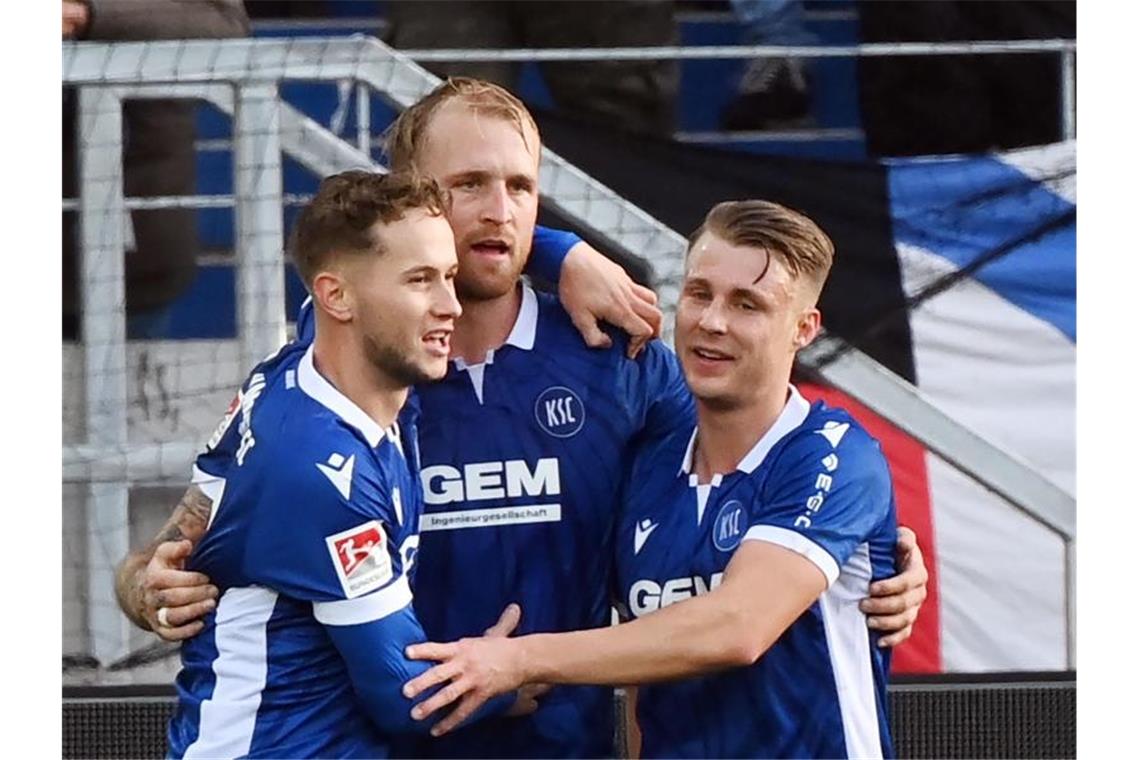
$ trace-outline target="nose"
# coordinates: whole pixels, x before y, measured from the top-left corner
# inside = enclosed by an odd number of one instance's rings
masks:
[[[501,225],[509,223],[511,219],[511,209],[510,198],[505,183],[499,182],[490,183],[485,195],[482,211],[483,221]]]
[[[698,327],[703,331],[714,334],[724,334],[727,330],[727,322],[725,316],[725,311],[723,302],[719,299],[715,299],[703,308],[698,321]]]
[[[441,287],[437,289],[437,295],[433,303],[433,312],[437,317],[456,319],[462,314],[462,307],[457,298],[453,281],[444,281]]]

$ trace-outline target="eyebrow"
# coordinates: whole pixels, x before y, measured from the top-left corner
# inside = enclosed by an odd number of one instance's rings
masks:
[[[459,171],[445,177],[445,183],[449,183],[464,179],[486,179],[495,175],[492,171],[485,169],[471,169],[469,170]],[[537,182],[537,176],[520,172],[510,173],[506,178],[506,181],[522,181],[527,183],[533,185]]]
[[[433,274],[441,270],[439,269],[441,268],[428,265],[417,265],[404,270],[400,275],[404,277],[420,274]]]
[[[449,183],[463,179],[476,178],[483,179],[492,175],[488,170],[480,169],[472,169],[453,173],[445,177],[445,182]]]
[[[765,302],[769,299],[760,291],[755,290],[750,287],[734,287],[729,294],[730,298],[737,298],[746,297],[758,302]],[[684,286],[696,285],[708,289],[712,289],[711,284],[704,278],[694,277],[686,280]],[[761,279],[757,278],[753,285]]]

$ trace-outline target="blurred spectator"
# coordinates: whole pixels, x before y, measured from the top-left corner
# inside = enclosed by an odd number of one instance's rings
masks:
[[[191,208],[131,212],[134,248],[126,253],[126,282],[129,338],[157,337],[166,330],[171,303],[194,281],[199,246],[195,213]],[[63,38],[108,41],[247,37],[250,25],[241,0],[92,0],[73,2],[63,3]],[[126,196],[192,195],[195,191],[195,103],[191,100],[128,100],[124,105],[124,191]],[[79,316],[77,212],[63,213],[63,323],[65,340],[76,338]],[[63,116],[63,197],[78,197],[77,93],[64,87]]]
[[[801,58],[757,58],[749,63],[738,86],[738,95],[721,111],[722,128],[735,131],[760,130],[783,126],[808,116],[811,103],[810,90],[811,77],[810,64]],[[745,27],[745,43],[755,45],[769,45],[810,46],[818,44],[819,40],[806,26],[803,0],[730,0],[733,10],[739,23]]]
[[[600,0],[596,2],[523,2],[499,0],[489,2],[396,0],[388,4],[392,33],[389,41],[395,48],[457,48],[494,49],[513,48],[636,47],[680,44],[672,0]],[[642,61],[541,63],[542,74],[559,109],[588,121],[643,133],[671,136],[675,125],[674,111],[679,81],[678,61]],[[520,63],[462,63],[432,64],[427,67],[439,76],[464,75],[485,78],[517,92]]]
[[[868,152],[876,156],[899,156],[980,152],[1053,142],[1060,139],[1060,67],[1057,53],[1039,54],[865,58],[859,60],[860,95]],[[1007,0],[1003,2],[879,2],[858,4],[863,42],[938,42],[984,40],[1076,38],[1076,3],[1033,0]]]

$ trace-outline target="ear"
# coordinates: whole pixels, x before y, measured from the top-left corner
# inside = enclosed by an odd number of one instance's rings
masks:
[[[793,342],[794,350],[798,352],[809,345],[817,336],[821,328],[821,312],[813,306],[803,310],[797,320],[796,331]]]
[[[338,273],[326,270],[317,274],[314,278],[312,286],[312,293],[314,301],[318,307],[336,321],[343,323],[351,321],[355,312],[353,295],[342,276]]]

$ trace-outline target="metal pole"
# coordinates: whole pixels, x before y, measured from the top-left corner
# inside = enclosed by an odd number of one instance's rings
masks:
[[[357,146],[360,151],[371,157],[370,95],[368,85],[364,83],[358,83],[356,90],[357,124]]]
[[[1075,50],[1065,50],[1061,55],[1061,113],[1062,137],[1066,140],[1074,139],[1076,134],[1076,112],[1075,93],[1076,85],[1075,62]]]
[[[128,446],[124,261],[124,207],[122,184],[123,125],[120,98],[106,88],[84,87],[80,89],[79,135],[81,322],[85,366],[86,438],[88,445],[108,451],[124,451]],[[130,627],[114,601],[114,567],[129,550],[128,485],[124,479],[104,482],[88,482],[86,489],[87,563],[86,603],[90,652],[102,665],[113,662],[128,654]]]
[[[1065,584],[1066,642],[1067,665],[1068,669],[1075,670],[1077,666],[1076,657],[1076,626],[1077,622],[1076,613],[1076,539],[1065,540],[1064,560],[1065,564]]]
[[[234,119],[234,141],[237,242],[238,333],[241,344],[240,360],[243,367],[252,367],[281,346],[286,338],[284,279],[280,113],[276,82],[254,82],[237,86]]]

